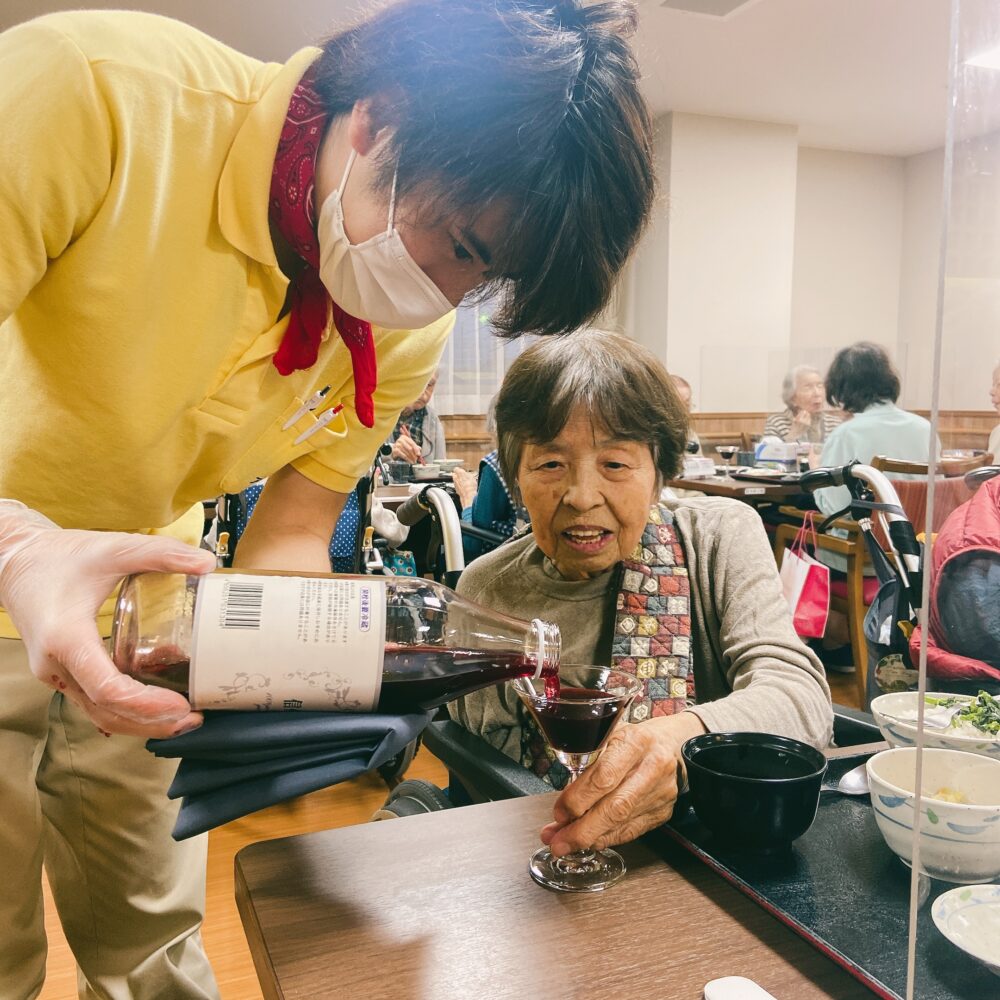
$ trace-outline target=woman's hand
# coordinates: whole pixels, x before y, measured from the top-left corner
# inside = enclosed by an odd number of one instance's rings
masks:
[[[399,436],[392,446],[392,460],[409,462],[414,464],[422,462],[422,453],[420,448],[410,435],[406,425],[402,425]]]
[[[94,621],[101,604],[125,575],[148,571],[202,574],[215,567],[212,554],[169,538],[112,532],[63,530],[44,516],[13,501],[0,501],[0,605],[7,610],[24,641],[32,673],[43,683],[59,691],[82,707],[100,730],[151,737],[166,737],[198,727],[202,718],[179,693],[144,685],[118,671],[109,657]]]
[[[554,806],[554,821],[541,830],[541,839],[556,856],[592,847],[598,849],[630,841],[670,819],[679,790],[681,767],[680,748],[687,739],[706,731],[699,717],[689,711],[677,715],[657,718],[638,724],[622,726],[609,742],[596,762],[562,792]]]
[[[456,468],[452,470],[453,483],[463,509],[470,507],[475,499],[478,483],[477,476],[464,469]]]
[[[789,430],[788,440],[796,440],[811,429],[812,423],[813,415],[809,410],[803,409],[798,409],[794,414]]]

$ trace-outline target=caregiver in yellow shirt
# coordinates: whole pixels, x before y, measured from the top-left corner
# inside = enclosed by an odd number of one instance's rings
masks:
[[[583,7],[572,0],[403,0],[282,65],[259,63],[177,22],[138,13],[77,12],[41,17],[0,36],[0,498],[0,652],[0,857],[0,999],[36,997],[44,978],[45,947],[40,887],[43,856],[64,928],[79,964],[81,996],[136,1000],[218,995],[198,937],[204,902],[205,837],[177,844],[169,837],[177,809],[164,797],[174,766],[145,752],[144,738],[177,734],[201,723],[182,695],[136,684],[113,669],[94,621],[121,576],[141,570],[205,573],[213,563],[198,543],[201,499],[270,476],[239,553],[244,565],[328,570],[327,543],[345,498],[398,417],[433,373],[452,323],[451,308],[473,289],[507,294],[493,322],[507,333],[564,334],[601,309],[648,213],[653,191],[649,125],[626,35],[635,15],[619,0]],[[316,188],[291,174],[278,201],[271,197],[287,126],[308,80],[321,107],[307,164]],[[370,324],[377,374],[370,416],[344,339],[354,327],[330,322],[337,309]],[[308,279],[322,308],[306,362],[276,367]],[[320,429],[309,412],[283,427],[312,393],[326,385],[344,413]],[[304,214],[307,247],[283,229],[284,200]]]

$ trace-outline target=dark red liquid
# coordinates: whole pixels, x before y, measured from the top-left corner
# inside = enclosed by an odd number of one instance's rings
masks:
[[[569,753],[590,753],[599,748],[610,732],[618,715],[624,706],[622,700],[611,697],[600,691],[584,688],[562,686],[558,701],[539,702],[530,706],[532,713],[553,749]]]
[[[378,710],[388,712],[407,712],[417,708],[431,709],[478,689],[497,684],[519,677],[534,675],[536,668],[535,663],[517,654],[489,654],[479,651],[457,650],[431,646],[398,646],[387,642]]]
[[[404,646],[387,642],[383,664],[382,685],[376,711],[400,713],[432,709],[478,689],[535,673],[535,663],[520,655],[451,649],[435,646]],[[177,650],[161,649],[133,662],[130,673],[141,681],[187,694],[189,683],[189,660],[179,658]],[[547,691],[550,678],[554,679],[558,689],[558,679],[555,665],[544,669]]]

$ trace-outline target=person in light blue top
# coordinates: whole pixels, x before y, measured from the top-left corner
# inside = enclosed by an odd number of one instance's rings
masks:
[[[928,463],[930,456],[931,426],[926,419],[895,406],[900,390],[900,380],[885,350],[879,344],[860,342],[839,351],[831,364],[825,380],[827,398],[831,405],[842,409],[853,416],[832,431],[824,442],[819,465],[826,467],[844,466],[854,459],[867,464],[877,455],[910,462]],[[816,504],[824,514],[836,513],[849,505],[851,496],[846,486],[816,491]],[[940,454],[940,442],[936,440],[934,455]]]
[[[819,464],[823,467],[842,467],[855,459],[867,465],[876,455],[927,464],[930,456],[931,426],[927,420],[896,406],[900,390],[900,380],[885,350],[875,343],[860,342],[839,351],[830,366],[825,381],[827,399],[831,405],[845,411],[852,416],[832,430],[823,445]],[[847,647],[849,636],[846,619],[835,612],[831,612],[822,644],[827,668],[838,671],[854,668],[828,655],[829,651]],[[847,486],[815,491],[815,502],[824,515],[840,512],[850,505],[851,497]],[[833,581],[844,578],[848,564],[845,556],[820,549],[815,556],[831,568]],[[846,532],[832,527],[829,534],[846,538]],[[935,441],[935,458],[940,452],[940,441]],[[874,570],[866,566],[865,575],[873,575]]]

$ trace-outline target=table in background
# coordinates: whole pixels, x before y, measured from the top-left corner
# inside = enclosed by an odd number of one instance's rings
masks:
[[[236,855],[236,897],[263,991],[268,1000],[334,997],[397,1000],[548,997],[553,1000],[615,997],[700,1000],[705,982],[726,975],[747,975],[782,1000],[861,1000],[872,995],[848,974],[660,833],[621,847],[630,871],[622,884],[600,894],[563,894],[539,888],[527,873],[527,858],[538,845],[538,829],[551,819],[553,794],[497,802],[256,844]]]
[[[784,484],[742,479],[733,479],[719,476],[696,479],[676,478],[665,481],[665,486],[677,489],[699,491],[707,495],[734,498],[751,504],[788,502],[793,498],[800,496],[803,492],[797,484]]]
[[[410,492],[410,484],[391,484],[378,486],[375,490],[374,494],[374,498],[379,500],[386,508],[393,510],[412,495]]]

